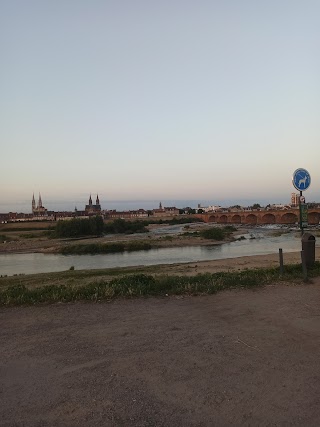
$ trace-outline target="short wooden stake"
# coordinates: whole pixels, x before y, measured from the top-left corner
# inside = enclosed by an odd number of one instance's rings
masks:
[[[284,272],[283,256],[283,252],[282,248],[279,248],[279,255],[280,271],[281,276]]]
[[[306,262],[304,249],[303,251],[302,249],[301,254],[302,267],[303,275],[303,280],[306,282],[308,280],[307,267]]]

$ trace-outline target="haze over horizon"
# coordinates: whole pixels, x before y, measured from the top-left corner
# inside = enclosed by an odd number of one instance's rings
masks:
[[[304,194],[307,201],[320,201],[319,137],[320,133],[320,55],[319,1],[313,0],[292,0],[257,2],[252,0],[220,2],[212,0],[188,1],[177,0],[157,2],[146,1],[58,0],[54,2],[12,0],[0,3],[0,46],[2,55],[0,115],[1,164],[0,173],[0,211],[19,211],[19,206],[30,206],[33,192],[42,194],[44,205],[50,209],[56,203],[69,209],[82,208],[90,193],[99,195],[104,209],[109,202],[139,201],[209,201],[213,204],[274,203],[288,203],[294,188],[291,182],[293,170],[302,167],[311,173],[311,186]]]

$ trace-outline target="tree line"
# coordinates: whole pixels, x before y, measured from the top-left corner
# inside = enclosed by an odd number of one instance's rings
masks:
[[[147,226],[150,224],[169,224],[167,225],[183,224],[189,222],[202,222],[202,220],[197,218],[173,218],[169,220],[144,220],[126,221],[123,219],[116,219],[111,222],[105,223],[100,215],[88,218],[75,218],[65,221],[58,221],[54,230],[50,233],[51,237],[58,238],[74,238],[86,236],[100,236],[104,234],[123,234],[144,233],[148,232]]]

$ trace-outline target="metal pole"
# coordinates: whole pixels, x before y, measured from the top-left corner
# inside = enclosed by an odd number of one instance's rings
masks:
[[[302,191],[300,191],[299,204],[299,215],[300,221],[299,219],[300,224],[301,236],[303,235],[303,231],[302,216],[301,200],[302,196]]]
[[[308,279],[307,271],[307,268],[305,256],[304,250],[302,250],[301,253],[302,266],[303,274],[303,279],[306,283]]]
[[[279,256],[280,270],[280,274],[282,275],[284,271],[283,258],[283,252],[282,248],[279,248]]]

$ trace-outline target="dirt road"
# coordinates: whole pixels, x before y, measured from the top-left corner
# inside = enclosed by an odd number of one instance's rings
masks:
[[[0,308],[0,426],[261,426],[320,426],[320,278],[312,284],[304,285],[275,285],[252,291],[248,290],[222,292],[216,295],[199,297],[123,300],[98,304],[60,304],[48,306]]]

